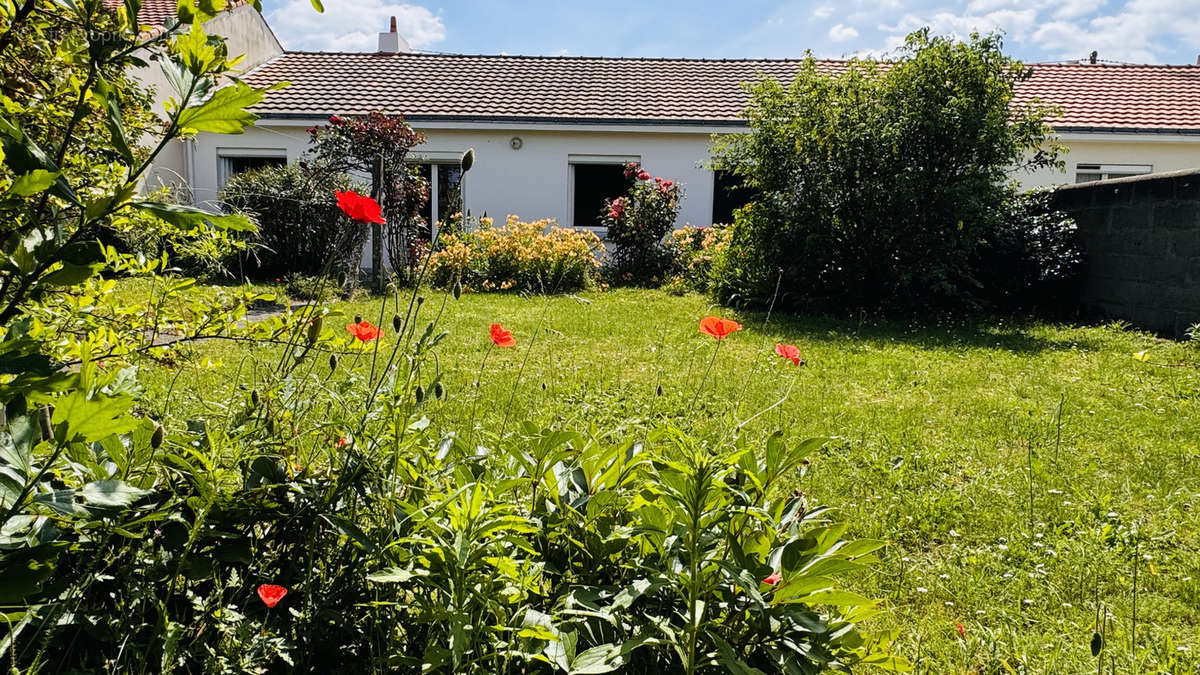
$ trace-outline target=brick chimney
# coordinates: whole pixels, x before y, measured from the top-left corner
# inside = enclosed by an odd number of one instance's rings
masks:
[[[408,42],[398,33],[396,17],[392,16],[390,19],[390,28],[389,32],[383,32],[379,33],[379,53],[391,54],[402,53],[411,53],[411,48]]]

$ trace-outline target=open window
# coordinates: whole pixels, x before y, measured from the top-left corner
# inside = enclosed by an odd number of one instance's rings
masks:
[[[1076,164],[1075,183],[1082,183],[1141,175],[1148,174],[1153,171],[1152,165],[1112,164]]]
[[[223,148],[218,150],[218,186],[224,186],[228,179],[234,175],[270,166],[284,166],[287,162],[286,149],[262,148]]]
[[[569,163],[571,173],[572,201],[571,211],[572,217],[571,225],[576,227],[598,228],[603,227],[602,216],[605,202],[624,195],[630,185],[624,174],[625,163],[632,161],[638,161],[638,157],[612,156],[570,156]]]
[[[734,219],[734,211],[753,200],[756,192],[752,189],[744,186],[740,177],[727,170],[718,169],[713,171],[713,178],[714,182],[713,193],[712,224],[732,224]]]
[[[453,160],[442,161],[426,159],[417,164],[421,177],[425,179],[429,188],[429,199],[424,206],[420,215],[427,224],[435,225],[448,219],[463,209],[463,175],[457,155]]]

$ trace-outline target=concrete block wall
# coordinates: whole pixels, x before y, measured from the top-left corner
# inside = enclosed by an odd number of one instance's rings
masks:
[[[1085,276],[1082,301],[1086,309],[1098,316],[1123,320],[1161,334],[1180,338],[1188,327],[1200,322],[1200,168],[1067,186],[1054,190],[1051,204],[1076,219],[1085,256]]]

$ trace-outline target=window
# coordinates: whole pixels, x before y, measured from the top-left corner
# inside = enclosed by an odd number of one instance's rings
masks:
[[[1100,164],[1077,164],[1077,170],[1075,178],[1075,183],[1081,183],[1127,177],[1147,174],[1152,172],[1154,168],[1150,165]]]
[[[569,159],[572,176],[572,226],[577,227],[603,227],[602,216],[605,201],[625,195],[629,184],[624,174],[624,164],[638,159],[631,157],[593,156],[573,156]]]
[[[425,179],[429,187],[430,197],[420,214],[426,223],[436,223],[447,220],[450,216],[460,212],[463,207],[463,177],[460,164],[456,160],[452,162],[424,162],[417,165],[421,177]]]
[[[218,185],[222,187],[230,177],[237,174],[269,166],[281,166],[286,164],[287,160],[286,149],[239,148],[218,149]]]
[[[712,223],[729,224],[733,222],[734,211],[752,201],[755,195],[755,190],[742,185],[741,179],[730,171],[717,169],[713,173],[714,186],[713,194]]]

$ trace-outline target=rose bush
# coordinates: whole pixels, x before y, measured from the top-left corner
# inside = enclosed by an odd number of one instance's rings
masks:
[[[663,240],[676,222],[684,192],[682,186],[671,180],[652,176],[636,162],[626,164],[624,174],[629,184],[625,195],[606,202],[602,220],[607,229],[607,241],[614,246],[607,270],[609,277],[616,283],[658,285],[666,279],[671,267],[671,253]]]

